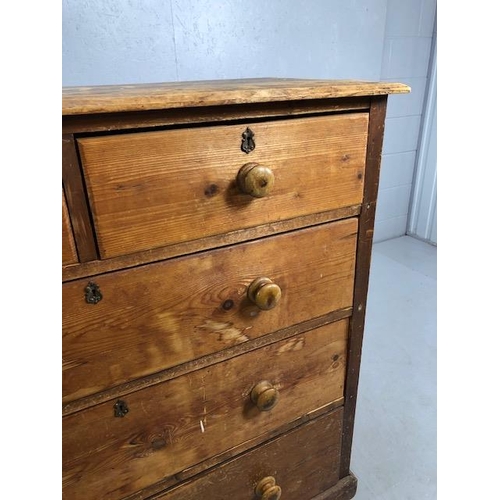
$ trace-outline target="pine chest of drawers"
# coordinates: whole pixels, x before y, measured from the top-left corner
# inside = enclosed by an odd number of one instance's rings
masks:
[[[249,80],[63,89],[63,238],[62,346],[63,366],[63,498],[69,500],[118,499],[317,499],[349,499],[356,493],[356,480],[349,468],[387,94],[408,92],[406,85],[374,82],[259,79]]]

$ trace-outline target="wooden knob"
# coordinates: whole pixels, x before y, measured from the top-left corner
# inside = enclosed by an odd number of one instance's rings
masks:
[[[260,480],[255,489],[256,495],[264,500],[279,500],[281,497],[281,488],[278,486],[276,484],[275,478],[271,476],[264,478]]]
[[[253,403],[257,406],[260,411],[268,411],[272,409],[277,403],[279,398],[279,394],[277,389],[268,381],[261,381],[254,386],[251,392],[250,396]]]
[[[258,308],[262,310],[269,310],[274,308],[279,302],[281,298],[281,290],[278,285],[268,278],[264,277],[259,277],[250,284],[248,288],[247,295],[250,301],[257,305]]]
[[[269,168],[257,163],[246,163],[239,171],[237,177],[237,183],[240,191],[253,197],[260,198],[267,196],[271,191],[274,185],[274,174]]]

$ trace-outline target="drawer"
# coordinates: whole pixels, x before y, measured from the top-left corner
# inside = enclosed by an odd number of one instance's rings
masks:
[[[357,219],[348,219],[186,257],[94,277],[91,282],[98,286],[103,299],[94,305],[86,303],[84,291],[90,281],[81,280],[63,284],[63,399],[65,403],[122,383],[210,354],[335,310],[352,306],[357,224]],[[267,277],[281,288],[281,300],[272,310],[261,310],[247,298],[247,288],[257,277]]]
[[[76,249],[68,211],[65,198],[64,191],[62,191],[62,264],[65,265],[76,263],[78,260]]]
[[[104,403],[63,418],[63,498],[72,500],[117,499],[137,491],[239,445],[249,447],[251,441],[334,401],[342,402],[344,385],[347,341],[349,320],[336,322],[160,384],[123,396],[120,406],[127,406],[128,412],[122,417],[114,416],[116,401]],[[257,385],[258,392],[254,395],[258,405],[250,398]],[[269,406],[277,394],[278,398],[274,408]],[[263,380],[269,383],[265,389]]]
[[[283,498],[287,500],[304,500],[312,498],[333,486],[339,480],[339,464],[343,408],[339,408],[330,414],[321,417],[298,428],[229,462],[206,474],[188,481],[184,484],[168,492],[155,496],[150,500],[185,500],[189,499],[222,500],[256,500],[254,492],[257,485],[266,477],[274,478],[276,486],[281,488]]]
[[[268,223],[359,204],[362,200],[368,123],[368,113],[354,113],[224,126],[212,126],[83,138],[78,141],[101,258],[108,258],[256,226]],[[236,181],[240,168],[249,163],[261,165],[269,169],[274,177],[274,188],[260,199],[241,192]],[[248,126],[254,134],[255,149],[247,155],[242,150],[242,134]],[[267,176],[263,181],[260,174],[254,178],[268,187],[272,184]],[[248,178],[255,174],[255,168]]]

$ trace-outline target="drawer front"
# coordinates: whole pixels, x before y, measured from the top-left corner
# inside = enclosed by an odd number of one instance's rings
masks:
[[[64,284],[63,290],[63,402],[67,402],[134,379],[244,342],[315,317],[352,305],[357,223],[357,219],[349,219],[205,253],[92,278],[102,294],[102,300],[96,304],[85,303],[84,292],[88,279]],[[247,298],[247,287],[258,277],[267,277],[281,288],[281,299],[273,310],[261,310]]]
[[[125,396],[123,400],[129,409],[123,418],[114,416],[114,401],[105,403],[63,418],[63,454],[64,498],[73,500],[116,499],[139,490],[236,446],[246,443],[333,401],[342,401],[344,386],[346,349],[349,321],[346,319],[296,336],[232,359]],[[250,395],[255,386],[265,380],[272,385],[271,391],[277,390],[279,397],[276,405],[268,411],[261,411],[252,401]],[[269,395],[260,392],[257,400],[261,405]]]
[[[213,471],[192,480],[168,492],[156,496],[151,500],[186,500],[190,499],[221,500],[255,500],[255,488],[263,478],[273,477],[277,486],[282,489],[282,498],[289,500],[302,500],[312,498],[333,486],[339,480],[339,464],[343,408],[339,408],[330,414],[321,417],[298,428],[219,467]]]
[[[101,257],[107,258],[210,236],[236,230],[361,203],[363,190],[368,121],[368,113],[358,113],[225,126],[217,126],[138,133],[78,139]],[[268,167],[274,175],[274,187],[266,197],[256,198],[240,192],[235,181],[240,168],[247,163],[255,163]],[[254,133],[255,149],[247,155],[241,150],[242,134],[248,126]]]
[[[62,191],[62,264],[65,265],[76,263],[78,259],[77,253],[72,231],[70,220],[65,198],[64,191]]]

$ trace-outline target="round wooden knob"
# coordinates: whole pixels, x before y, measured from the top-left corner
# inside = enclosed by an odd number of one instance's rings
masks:
[[[257,163],[246,163],[239,171],[237,177],[237,183],[240,191],[253,197],[260,198],[267,196],[271,191],[274,185],[274,174],[269,168]]]
[[[264,500],[279,500],[281,497],[281,488],[278,486],[276,484],[275,478],[271,476],[264,478],[260,480],[255,489],[256,495]]]
[[[257,305],[258,308],[262,310],[269,310],[274,308],[279,302],[281,298],[281,290],[278,285],[268,278],[263,277],[259,277],[250,284],[248,288],[247,295],[250,301]]]
[[[279,394],[277,389],[268,381],[261,381],[254,386],[250,394],[252,402],[257,406],[260,411],[268,411],[272,409],[277,403],[279,398]]]

